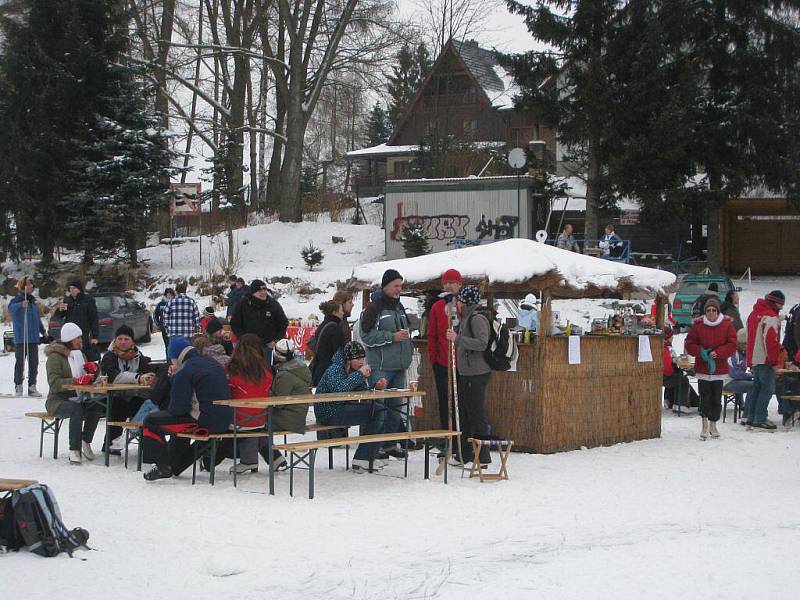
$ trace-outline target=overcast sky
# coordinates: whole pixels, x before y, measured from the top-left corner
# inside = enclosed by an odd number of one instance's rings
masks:
[[[491,10],[485,28],[479,33],[474,36],[484,48],[494,48],[506,52],[522,52],[542,46],[534,41],[524,24],[522,17],[510,14],[502,2]],[[414,0],[397,0],[401,14],[410,15],[419,10]]]

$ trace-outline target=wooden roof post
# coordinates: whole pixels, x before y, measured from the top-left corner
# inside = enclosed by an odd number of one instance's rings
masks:
[[[539,337],[548,337],[551,335],[552,325],[552,312],[551,297],[548,290],[542,290],[541,310],[539,317],[539,324],[537,333]]]
[[[656,307],[656,327],[663,331],[665,322],[665,313],[664,309],[666,298],[662,294],[658,294],[655,299]]]

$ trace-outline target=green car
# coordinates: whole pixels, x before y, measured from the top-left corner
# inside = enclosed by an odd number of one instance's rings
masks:
[[[676,321],[678,327],[687,328],[693,323],[692,306],[699,296],[705,293],[710,283],[717,283],[720,301],[724,301],[726,295],[730,290],[741,291],[741,287],[736,287],[727,275],[715,274],[697,275],[691,274],[683,278],[673,300],[672,309],[672,316]]]

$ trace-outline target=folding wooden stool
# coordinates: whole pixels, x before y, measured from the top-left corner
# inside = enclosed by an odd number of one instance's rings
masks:
[[[513,440],[499,440],[495,439],[489,440],[470,438],[467,440],[472,443],[473,450],[473,461],[469,476],[470,478],[479,477],[481,482],[490,481],[509,480],[507,464],[514,442]],[[500,458],[500,469],[498,473],[486,473],[480,467],[480,449],[487,446],[490,448],[496,447],[498,449]],[[474,459],[478,459],[476,463]]]

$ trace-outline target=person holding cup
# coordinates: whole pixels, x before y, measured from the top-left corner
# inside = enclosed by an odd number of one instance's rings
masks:
[[[154,368],[150,367],[151,359],[140,352],[134,341],[134,333],[131,327],[123,324],[116,330],[114,340],[102,359],[100,365],[101,375],[106,376],[108,383],[138,383],[144,386],[150,386],[155,378]],[[136,415],[144,402],[149,396],[149,390],[144,389],[116,393],[110,409],[110,421],[124,421]],[[117,454],[121,451],[120,438],[123,430],[119,427],[109,427],[109,437],[112,441],[111,454]]]
[[[360,320],[361,340],[366,349],[366,360],[371,369],[370,381],[373,386],[381,379],[386,379],[386,389],[402,389],[406,387],[406,371],[411,364],[413,351],[410,335],[410,328],[408,319],[400,299],[404,279],[395,269],[387,269],[382,276],[380,295],[367,306]],[[386,412],[385,425],[385,433],[399,433],[407,430],[401,412],[405,402],[402,398],[385,399]],[[406,457],[406,450],[391,442],[384,446],[377,457],[384,460],[390,456],[399,459]]]

